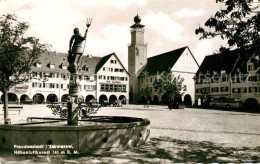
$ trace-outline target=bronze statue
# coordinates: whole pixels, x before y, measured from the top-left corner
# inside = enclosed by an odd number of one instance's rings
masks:
[[[80,59],[83,53],[84,49],[82,46],[84,41],[86,40],[87,32],[88,32],[88,28],[86,29],[84,37],[79,33],[79,29],[77,28],[75,28],[73,32],[74,32],[74,35],[71,37],[69,47],[68,56],[69,68],[68,68],[71,73],[75,73],[79,66]],[[76,67],[77,65],[77,69]]]

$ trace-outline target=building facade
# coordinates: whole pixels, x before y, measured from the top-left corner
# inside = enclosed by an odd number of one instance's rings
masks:
[[[130,74],[129,87],[129,97],[130,103],[139,103],[144,101],[145,97],[152,103],[159,104],[168,101],[166,95],[160,94],[153,89],[153,84],[159,74],[170,69],[172,73],[176,77],[180,75],[180,77],[184,78],[183,86],[185,87],[184,92],[182,99],[186,105],[191,105],[195,100],[195,87],[193,78],[199,67],[197,62],[190,50],[187,46],[171,51],[148,58],[147,57],[147,43],[144,42],[144,25],[141,24],[141,19],[137,14],[134,19],[135,24],[131,26],[131,42],[128,48],[128,70]],[[149,88],[151,93],[149,96],[145,96],[144,89]]]
[[[253,62],[252,58],[242,58],[237,50],[229,52],[207,56],[206,56],[196,74],[195,82],[196,90],[196,100],[200,102],[200,104],[208,105],[210,99],[215,98],[234,98],[239,99],[245,104],[252,104],[259,105],[260,99],[260,69],[258,65],[257,67],[257,62]]]
[[[67,54],[63,53],[50,52],[42,54],[37,64],[33,66],[30,73],[32,78],[28,83],[16,85],[9,90],[9,99],[10,103],[21,103],[28,99],[32,99],[36,103],[62,102],[65,101],[68,95],[69,88],[70,74],[67,68],[68,64],[67,59]],[[82,57],[81,65],[81,69],[78,76],[78,81],[80,88],[81,94],[84,98],[86,102],[88,102],[93,99],[100,102],[105,101],[113,102],[119,99],[127,103],[128,101],[128,90],[129,76],[127,71],[118,58],[115,53],[113,53],[103,57],[97,57],[90,55]],[[2,102],[4,98],[0,92]]]

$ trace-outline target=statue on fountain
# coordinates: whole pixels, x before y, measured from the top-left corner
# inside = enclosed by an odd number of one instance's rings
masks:
[[[71,37],[69,45],[68,58],[69,65],[68,70],[72,73],[77,73],[75,72],[79,69],[79,65],[81,57],[84,51],[84,48],[82,47],[83,43],[86,39],[87,34],[88,30],[88,28],[86,29],[84,37],[81,35],[78,28],[75,28],[73,32],[75,34]],[[84,46],[85,48],[85,43]]]

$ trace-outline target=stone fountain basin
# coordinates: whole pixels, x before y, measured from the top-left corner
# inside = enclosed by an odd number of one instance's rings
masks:
[[[6,125],[0,125],[0,150],[23,151],[27,150],[31,151],[35,150],[40,151],[44,150],[52,154],[53,151],[60,153],[63,151],[68,151],[75,154],[92,153],[101,153],[105,151],[123,150],[134,147],[149,141],[150,135],[150,122],[148,119],[128,117],[112,116],[91,116],[86,119],[79,120],[79,125],[67,125],[67,119],[43,118],[32,118],[30,122],[18,124]],[[32,146],[36,144],[36,148]]]

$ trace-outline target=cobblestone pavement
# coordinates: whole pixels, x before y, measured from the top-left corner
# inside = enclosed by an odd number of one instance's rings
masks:
[[[98,155],[61,156],[15,156],[10,153],[0,153],[0,163],[10,162],[15,163],[19,162],[24,163],[162,163],[185,162],[260,162],[260,114],[241,112],[223,111],[203,109],[198,109],[170,110],[165,106],[152,106],[145,108],[141,105],[127,105],[123,107],[104,107],[100,109],[96,115],[103,115],[126,116],[141,117],[150,119],[151,123],[151,142],[126,151],[114,152],[107,152],[106,154]],[[15,111],[9,113],[13,123],[23,121],[28,117],[36,116],[44,117],[48,117],[52,116],[52,112],[43,105],[25,105],[19,116]],[[1,109],[0,114],[0,122],[3,123],[3,112]]]

